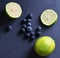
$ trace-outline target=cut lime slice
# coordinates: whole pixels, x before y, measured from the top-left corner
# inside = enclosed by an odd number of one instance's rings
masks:
[[[21,6],[17,3],[15,2],[10,2],[6,4],[5,9],[6,12],[9,17],[14,18],[19,18],[21,16],[22,12]]]
[[[40,19],[41,17],[41,21],[44,25],[48,26],[51,26],[53,24],[57,21],[58,17],[57,13],[53,10],[52,9],[48,9],[46,10],[42,13]]]

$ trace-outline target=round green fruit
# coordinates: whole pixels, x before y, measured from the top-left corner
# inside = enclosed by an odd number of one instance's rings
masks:
[[[34,48],[35,53],[40,56],[46,56],[50,54],[54,51],[55,47],[55,42],[51,37],[47,36],[43,36],[43,37],[38,38],[35,43]]]
[[[47,26],[51,26],[52,25],[57,21],[58,17],[57,13],[53,10],[52,9],[48,9],[46,10],[41,14],[40,18],[42,23]]]

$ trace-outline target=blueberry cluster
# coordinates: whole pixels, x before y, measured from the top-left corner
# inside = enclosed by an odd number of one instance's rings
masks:
[[[35,38],[40,36],[41,34],[41,28],[42,27],[38,26],[35,31],[36,32],[32,31],[32,27],[31,20],[33,16],[33,14],[29,14],[26,18],[27,19],[24,19],[20,22],[22,22],[22,26],[20,30],[20,31],[26,35],[24,35],[26,38],[30,38],[31,40],[35,39]]]
[[[41,27],[39,26],[35,29],[35,33],[32,29],[32,27],[31,20],[33,16],[33,14],[29,14],[26,18],[21,21],[22,25],[21,29],[20,30],[21,35],[23,33],[25,35],[23,36],[32,40],[34,40],[34,39],[39,37],[41,34]],[[12,29],[12,25],[8,25],[6,29],[8,31],[10,31]]]

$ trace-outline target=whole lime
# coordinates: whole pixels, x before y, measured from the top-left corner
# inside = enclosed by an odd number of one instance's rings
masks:
[[[46,56],[50,54],[54,51],[55,47],[55,42],[51,37],[47,36],[43,36],[39,38],[38,38],[35,43],[34,47],[34,51],[38,54],[36,55],[42,56]]]

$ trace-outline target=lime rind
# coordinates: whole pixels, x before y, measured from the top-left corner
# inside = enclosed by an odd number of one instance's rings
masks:
[[[21,17],[22,13],[22,9],[20,5],[18,3],[14,2],[10,2],[6,4],[5,7],[4,11],[7,17],[13,19],[15,19]],[[19,6],[20,10],[19,14],[20,12],[19,16],[13,16],[7,11],[8,9],[7,8],[9,7],[6,7],[10,4],[17,4],[15,5]],[[12,5],[12,7],[13,7],[13,6]],[[15,15],[16,15],[16,14],[15,13]]]
[[[44,11],[43,12],[40,17],[41,19],[41,21],[44,25],[49,26],[53,25],[58,19],[58,15],[57,14],[54,10],[50,9],[48,9]]]
[[[55,42],[51,37],[47,36],[43,36],[43,37],[38,38],[35,43],[34,48],[35,53],[40,56],[47,56],[52,53],[55,49]],[[47,45],[46,46],[46,44],[47,44]]]

